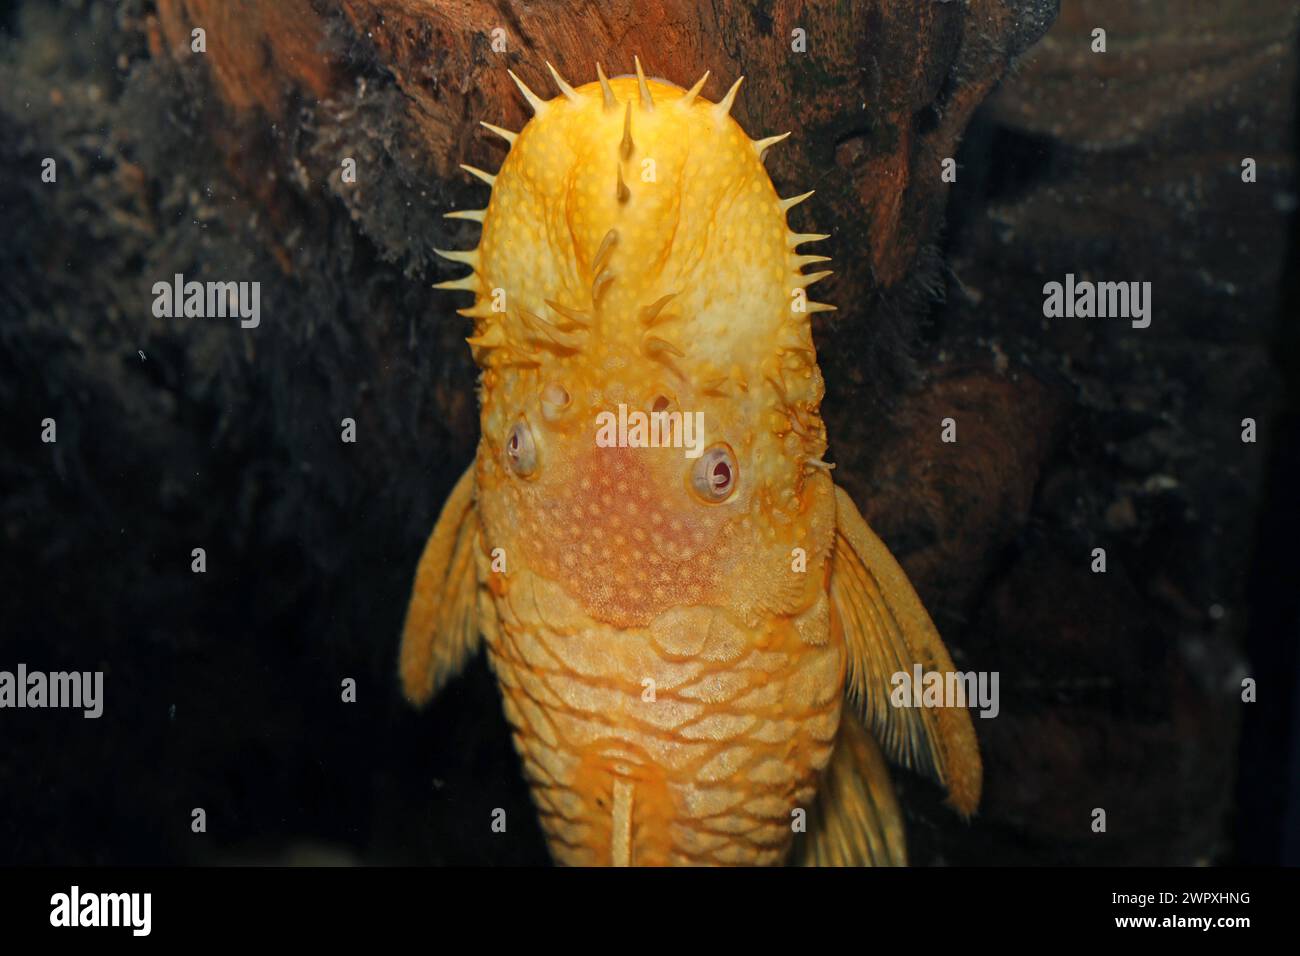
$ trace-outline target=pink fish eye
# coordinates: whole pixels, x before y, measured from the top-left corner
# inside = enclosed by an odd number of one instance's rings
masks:
[[[692,485],[697,495],[707,502],[716,503],[726,500],[733,492],[738,480],[738,468],[733,451],[725,444],[718,444],[707,449],[694,465],[692,472]]]
[[[531,431],[525,421],[518,421],[511,429],[507,437],[505,448],[505,455],[509,469],[522,476],[530,475],[536,468],[536,451]]]

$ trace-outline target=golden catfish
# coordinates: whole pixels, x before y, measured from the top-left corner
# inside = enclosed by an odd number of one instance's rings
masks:
[[[808,316],[832,307],[808,300],[805,288],[829,273],[801,271],[825,258],[796,251],[822,235],[792,233],[785,213],[807,196],[779,199],[763,166],[763,155],[781,136],[752,141],[729,115],[740,81],[716,104],[699,97],[704,78],[688,91],[644,76],[638,61],[635,75],[571,87],[551,68],[561,95],[545,102],[515,78],[535,115],[518,134],[484,124],[512,145],[496,176],[465,166],[493,188],[486,209],[449,214],[483,224],[477,249],[443,254],[474,271],[441,287],[474,292],[472,350],[481,371],[481,439],[475,461],[453,489],[419,563],[400,653],[405,695],[422,704],[461,668],[483,638],[553,857],[569,864],[776,864],[792,854],[805,862],[904,864],[902,824],[882,754],[936,777],[959,812],[969,815],[978,803],[982,764],[965,708],[895,709],[889,702],[892,675],[913,670],[951,672],[953,664],[906,576],[831,476],[819,406],[824,393]]]

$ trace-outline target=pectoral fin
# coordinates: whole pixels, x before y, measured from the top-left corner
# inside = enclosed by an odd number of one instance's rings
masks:
[[[822,778],[809,818],[808,834],[797,844],[792,858],[799,866],[903,866],[907,864],[903,824],[886,763],[878,745],[852,712],[844,711],[834,751]]]
[[[420,558],[405,621],[400,654],[400,672],[405,696],[416,705],[424,704],[461,669],[479,645],[478,585],[475,553],[480,535],[474,469],[472,465],[459,480],[445,504]]]
[[[899,671],[912,675],[914,664],[920,663],[924,672],[950,673],[955,668],[930,618],[903,571],[880,539],[872,532],[845,491],[836,486],[836,536],[830,584],[833,627],[839,627],[848,653],[847,689],[850,699],[857,703],[867,725],[892,760],[928,774],[948,789],[950,804],[963,815],[970,815],[978,804],[982,782],[982,765],[969,711],[964,707],[893,707],[890,702],[891,678]]]

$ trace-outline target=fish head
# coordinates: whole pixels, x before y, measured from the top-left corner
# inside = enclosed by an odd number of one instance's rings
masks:
[[[730,103],[710,104],[673,85],[629,77],[588,85],[544,103],[518,136],[495,180],[467,288],[477,292],[471,345],[479,365],[482,437],[477,481],[488,545],[503,548],[510,563],[558,584],[595,619],[621,628],[645,624],[672,607],[707,604],[753,615],[758,607],[789,611],[820,587],[833,534],[833,488],[821,458],[827,442],[818,410],[823,390],[803,295],[806,281],[785,210],[762,164],[762,152],[727,113]]]
[[[690,382],[666,379],[660,368],[637,362],[606,369],[555,361],[531,373],[503,378],[486,401],[478,469],[480,507],[490,541],[532,572],[558,584],[595,619],[619,627],[642,626],[672,607],[706,605],[752,611],[757,607],[792,610],[802,602],[805,581],[818,587],[833,532],[833,500],[827,472],[806,466],[801,443],[788,422],[773,425],[772,397],[761,390],[744,397],[710,395]]]

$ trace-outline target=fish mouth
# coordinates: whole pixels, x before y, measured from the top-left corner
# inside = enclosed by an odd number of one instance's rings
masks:
[[[564,473],[528,489],[513,507],[515,514],[525,514],[523,543],[529,568],[563,588],[595,621],[621,628],[646,626],[663,613],[677,607],[718,603],[722,594],[733,550],[735,512],[693,501],[684,485],[682,459],[670,451],[654,458],[637,449],[593,447],[571,458]]]

